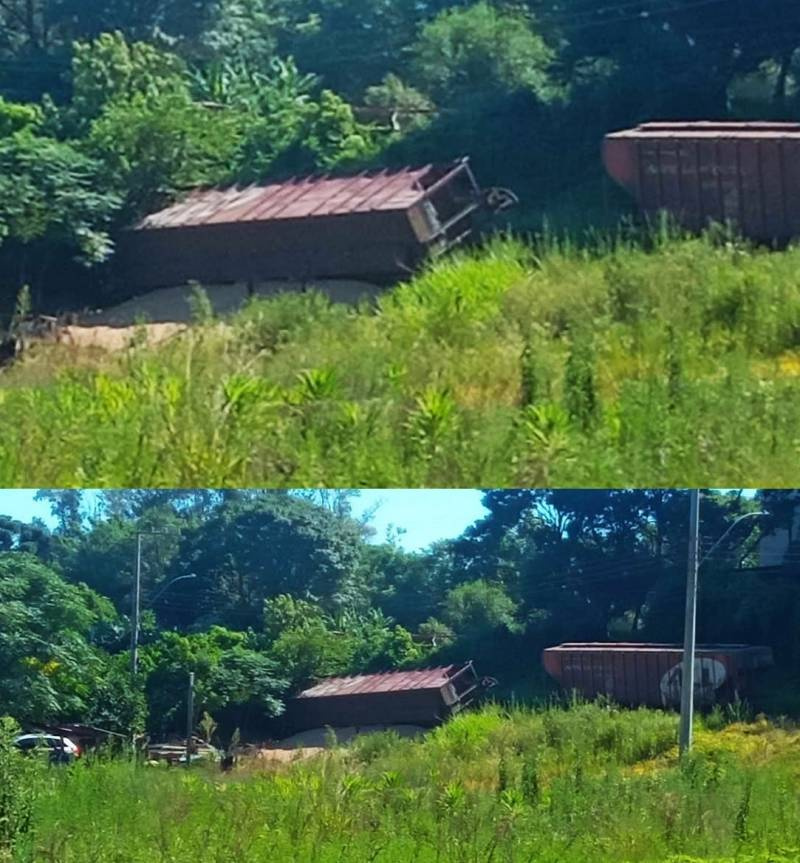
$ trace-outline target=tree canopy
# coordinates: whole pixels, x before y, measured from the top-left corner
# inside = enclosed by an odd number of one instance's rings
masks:
[[[800,108],[798,54],[800,10],[788,0],[766,0],[757,7],[737,0],[655,0],[594,4],[581,0],[422,0],[146,0],[142,2],[55,0],[7,0],[0,5],[0,158],[6,193],[0,211],[0,277],[9,290],[7,305],[21,285],[32,284],[37,308],[55,304],[67,261],[84,267],[70,284],[77,301],[101,295],[116,230],[197,185],[333,169],[439,161],[469,153],[484,184],[512,186],[522,197],[515,223],[526,226],[551,202],[582,200],[603,176],[597,148],[604,132],[648,119],[793,119]]]
[[[158,737],[177,731],[183,722],[186,677],[194,670],[198,711],[211,713],[223,733],[265,734],[292,691],[321,677],[475,660],[480,674],[491,674],[510,684],[538,679],[538,655],[544,647],[567,640],[681,640],[687,547],[688,495],[680,490],[486,490],[483,499],[487,514],[455,537],[418,552],[405,551],[392,540],[378,541],[365,521],[353,518],[352,493],[260,491],[108,491],[88,511],[81,492],[41,490],[52,507],[54,528],[0,517],[0,709],[25,724],[80,720],[123,731],[146,728]],[[704,554],[742,513],[762,508],[767,514],[737,526],[704,564],[700,587],[698,638],[702,641],[738,641],[772,645],[779,665],[789,673],[799,657],[800,582],[792,549],[781,566],[759,566],[758,538],[793,523],[798,499],[790,492],[763,491],[754,498],[735,493],[707,493],[703,500],[701,530]],[[134,679],[130,671],[130,617],[138,534],[141,538],[142,608],[140,671]]]

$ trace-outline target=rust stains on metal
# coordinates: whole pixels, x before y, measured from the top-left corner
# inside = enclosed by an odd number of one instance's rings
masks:
[[[198,189],[184,200],[145,218],[118,238],[114,277],[128,294],[198,282],[204,285],[244,284],[250,286],[269,281],[305,283],[323,280],[356,280],[377,285],[391,284],[411,275],[420,264],[468,238],[474,230],[477,211],[500,209],[486,199],[465,158],[449,164],[360,173],[354,176],[316,176],[241,187]]]
[[[577,691],[586,698],[606,696],[621,704],[672,707],[679,705],[683,651],[681,645],[650,643],[566,643],[544,650],[542,658],[544,668],[564,689]],[[774,663],[771,648],[761,646],[712,644],[699,646],[696,651],[695,689],[698,703],[710,704],[729,701],[746,692],[753,674]]]
[[[183,201],[144,218],[135,229],[161,229],[244,222],[260,222],[386,211],[405,210],[419,202],[437,181],[447,178],[462,165],[459,161],[456,165],[440,166],[427,165],[420,168],[407,167],[397,171],[362,172],[355,176],[339,177],[327,175],[295,178],[282,182],[196,190]]]
[[[376,693],[397,692],[415,690],[438,690],[445,686],[454,675],[463,668],[462,666],[451,665],[431,669],[380,673],[347,677],[328,678],[305,690],[298,694],[296,698],[309,698]]]
[[[295,731],[313,728],[411,724],[428,727],[435,725],[449,716],[466,708],[496,682],[489,678],[479,678],[471,662],[429,669],[392,672],[325,679],[299,693],[287,706],[287,723]]]
[[[638,127],[606,135],[603,148],[603,159],[609,175],[635,197],[644,213],[650,216],[664,210],[690,231],[700,230],[712,223],[734,225],[746,237],[761,242],[785,243],[800,234],[800,123],[659,122],[642,124]]]

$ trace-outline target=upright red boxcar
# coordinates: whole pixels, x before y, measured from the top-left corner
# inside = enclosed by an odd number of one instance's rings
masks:
[[[788,123],[663,122],[643,124],[637,127],[607,135],[604,142],[603,159],[609,175],[634,196],[647,216],[665,210],[688,230],[701,230],[710,223],[732,224],[745,236],[755,241],[782,244],[800,235],[800,124]]]
[[[623,705],[672,707],[679,705],[683,653],[681,645],[645,643],[565,643],[543,651],[543,664],[548,674],[559,682],[564,689],[576,691],[589,700],[604,695]],[[695,680],[695,697],[698,704],[724,703],[746,695],[753,673],[774,663],[770,647],[739,645],[702,645],[696,649]]]

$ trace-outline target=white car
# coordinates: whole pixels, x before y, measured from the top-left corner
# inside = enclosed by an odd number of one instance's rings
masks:
[[[71,763],[81,755],[81,751],[78,745],[68,738],[62,736],[45,733],[34,732],[20,735],[14,741],[17,748],[26,753],[38,750],[49,750],[51,763]]]

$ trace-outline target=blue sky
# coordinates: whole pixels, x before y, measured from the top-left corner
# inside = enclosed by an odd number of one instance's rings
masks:
[[[392,528],[400,528],[405,532],[398,536],[399,543],[408,550],[423,549],[438,540],[459,536],[466,527],[487,513],[481,503],[482,491],[469,489],[401,489],[379,490],[363,490],[353,505],[356,516],[377,505],[371,524],[375,531],[373,541],[382,542]],[[0,513],[26,522],[36,516],[52,526],[53,522],[48,505],[34,500],[35,490],[0,489]],[[86,502],[91,507],[92,491],[86,491]]]
[[[400,545],[410,550],[423,549],[437,540],[458,536],[464,529],[486,512],[481,503],[480,490],[446,489],[393,489],[389,490],[363,490],[353,506],[356,516],[377,505],[371,524],[375,530],[375,541],[383,541],[392,526],[406,531],[399,538]],[[47,503],[34,501],[35,489],[0,489],[0,513],[25,522],[37,517],[52,526],[53,522]],[[91,505],[92,492],[86,492],[87,502]]]

